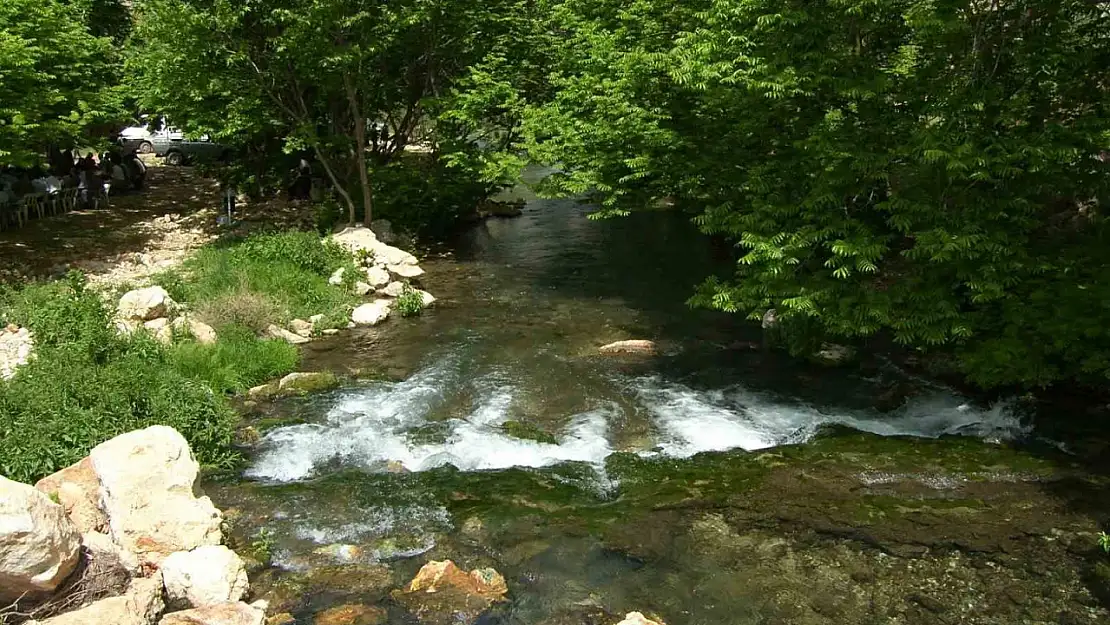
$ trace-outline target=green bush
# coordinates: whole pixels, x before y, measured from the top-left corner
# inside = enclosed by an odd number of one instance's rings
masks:
[[[237,393],[294,370],[298,364],[299,356],[297,348],[283,341],[263,340],[256,338],[252,329],[239,326],[223,326],[217,344],[205,345],[193,342],[185,342],[174,345],[169,352],[169,360],[174,368],[190,378],[202,381],[215,391],[225,393]]]
[[[423,297],[409,285],[405,284],[402,294],[395,301],[394,308],[400,313],[402,317],[408,317],[420,315],[424,308]]]
[[[230,446],[237,417],[222,394],[214,393],[205,382],[177,368],[168,356],[167,349],[142,333],[130,338],[114,338],[106,349],[97,355],[88,352],[89,335],[83,334],[70,344],[58,344],[45,338],[36,348],[36,356],[9,381],[0,382],[0,474],[28,483],[79,460],[95,445],[119,434],[157,424],[172,426],[185,436],[199,460],[207,466],[227,467],[235,463],[236,455]],[[103,310],[81,309],[81,299],[70,299],[68,311],[93,333],[98,333]]]
[[[461,221],[474,213],[479,202],[487,197],[492,189],[491,185],[478,180],[464,170],[451,168],[442,163],[412,156],[373,171],[375,219],[389,219],[397,229],[433,237],[445,234],[457,227]]]

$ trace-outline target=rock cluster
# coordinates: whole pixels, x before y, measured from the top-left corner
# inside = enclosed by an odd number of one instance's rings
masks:
[[[222,515],[209,498],[196,493],[199,467],[181,433],[164,425],[120,435],[95,447],[87,458],[38,482],[34,487],[0,478],[0,601],[45,605],[63,598],[67,588],[77,587],[67,578],[89,574],[108,561],[125,582],[113,596],[93,598],[62,614],[32,622],[41,625],[71,625],[99,623],[118,625],[262,625],[265,609],[240,602],[249,590],[244,562],[222,543]],[[163,615],[166,610],[182,610]]]
[[[120,299],[117,306],[116,327],[121,333],[128,334],[144,329],[162,343],[171,343],[176,335],[189,334],[202,344],[213,344],[218,339],[215,330],[210,326],[186,314],[179,314],[179,307],[164,288],[156,285],[127,292]]]
[[[16,368],[27,363],[31,356],[34,344],[33,337],[28,329],[10,325],[0,330],[0,379],[11,379],[15,374]]]
[[[355,292],[361,296],[372,296],[377,298],[354,309],[350,321],[357,326],[372,326],[380,324],[389,317],[393,309],[393,300],[403,295],[409,280],[420,277],[425,273],[415,256],[380,240],[373,230],[363,227],[349,227],[332,236],[333,241],[348,251],[358,260],[364,264],[363,273],[354,282]],[[334,285],[342,285],[347,278],[344,269],[338,269],[328,281]],[[435,302],[435,297],[423,290],[414,289],[420,296],[425,307]],[[389,232],[390,228],[377,225],[380,232]]]

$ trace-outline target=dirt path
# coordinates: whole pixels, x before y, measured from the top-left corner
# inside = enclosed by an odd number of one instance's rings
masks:
[[[78,269],[88,274],[92,283],[108,287],[127,283],[142,284],[149,276],[178,264],[194,250],[225,233],[215,222],[221,203],[218,183],[200,175],[192,167],[164,167],[154,161],[148,161],[147,185],[143,191],[114,197],[108,209],[79,211],[32,221],[23,228],[0,232],[0,283],[56,277],[72,269]],[[237,217],[242,223],[238,230],[253,230],[264,226],[303,227],[312,225],[310,205],[273,199],[261,203],[241,204],[237,209]]]
[[[152,167],[148,169],[147,185],[143,191],[115,197],[108,209],[78,211],[31,221],[24,228],[0,232],[0,282],[56,276],[74,268],[85,271],[95,283],[139,282],[146,276],[178,263],[188,252],[216,237],[215,211],[219,206],[218,188],[213,181],[202,178],[191,168]]]

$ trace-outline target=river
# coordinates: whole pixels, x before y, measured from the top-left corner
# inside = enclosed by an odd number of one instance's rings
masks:
[[[356,604],[381,607],[377,622],[414,623],[415,619],[388,596],[429,559],[451,558],[464,567],[493,566],[507,577],[511,600],[482,616],[482,623],[603,623],[630,610],[650,611],[673,625],[784,623],[1108,623],[1104,585],[1110,577],[1095,548],[1095,533],[1106,512],[1083,502],[1107,495],[1106,483],[1053,454],[1025,452],[1008,444],[1030,439],[1030,422],[1015,402],[984,403],[906,373],[882,358],[831,369],[762,349],[760,331],[735,316],[688,308],[684,302],[699,281],[729,269],[682,214],[652,211],[617,220],[590,221],[591,208],[568,201],[531,200],[520,218],[485,221],[426,261],[423,284],[440,299],[425,315],[311,344],[305,366],[336,371],[351,381],[335,392],[258,407],[253,422],[265,432],[241,477],[208,484],[208,491],[228,512],[240,547],[262,552],[252,579],[258,594],[305,625],[330,606]],[[632,337],[656,340],[662,353],[652,358],[599,356],[598,346]]]

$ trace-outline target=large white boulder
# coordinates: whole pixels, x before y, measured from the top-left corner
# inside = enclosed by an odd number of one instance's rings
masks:
[[[352,313],[352,322],[361,326],[375,326],[387,319],[391,311],[391,302],[388,300],[375,300],[374,302],[362,305],[356,308]]]
[[[173,552],[191,550],[204,545],[218,545],[221,541],[221,514],[208,497],[196,497],[196,488],[199,466],[183,436],[171,427],[154,426],[116,437],[95,447],[89,456],[101,485],[102,508],[108,514],[110,534],[115,542],[123,548],[137,555],[141,562],[156,564]]]
[[[136,578],[132,580],[125,594],[118,596],[99,600],[83,608],[41,621],[30,621],[29,625],[154,625],[164,608],[161,574],[146,578]]]
[[[263,625],[265,621],[265,611],[259,607],[240,602],[228,602],[167,614],[160,620],[159,625]]]
[[[371,229],[360,226],[352,226],[346,228],[339,232],[332,235],[332,240],[347,250],[352,254],[357,254],[361,251],[373,251],[377,246],[381,244],[377,237]]]
[[[52,591],[73,571],[80,557],[80,532],[67,517],[62,506],[51,501],[47,495],[29,485],[16,482],[0,476],[0,604],[13,601],[25,593],[34,595]]]
[[[173,553],[163,561],[161,567],[168,606],[180,608],[201,607],[221,603],[239,601],[248,591],[249,585],[244,563],[240,557],[224,545],[201,546],[191,551]]]
[[[107,531],[108,519],[100,507],[100,492],[99,481],[88,457],[70,466],[40,480],[35,484],[35,488],[57,501],[63,508],[67,516],[81,533]]]
[[[175,304],[166,290],[159,286],[153,286],[131,291],[122,296],[118,305],[118,315],[120,319],[129,320],[148,321],[168,316]]]
[[[426,291],[421,290],[417,289],[415,292],[420,295],[422,301],[423,307],[428,307],[432,305],[436,300],[434,296]]]
[[[381,288],[390,283],[392,279],[389,272],[385,269],[375,266],[376,267],[371,267],[366,270],[368,284],[375,288]]]
[[[170,320],[166,318],[158,318],[143,323],[143,327],[156,339],[160,342],[167,345],[173,342],[173,330]]]
[[[401,249],[377,242],[373,249],[375,264],[390,267],[395,267],[404,265],[413,266],[418,265],[418,259],[411,254]]]

